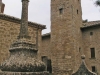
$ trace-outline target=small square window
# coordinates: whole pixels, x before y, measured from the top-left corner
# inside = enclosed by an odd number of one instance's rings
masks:
[[[93,32],[90,32],[90,35],[93,35]]]
[[[47,60],[47,56],[42,56],[41,58],[43,62]]]
[[[63,8],[60,8],[59,10],[59,14],[63,14]]]

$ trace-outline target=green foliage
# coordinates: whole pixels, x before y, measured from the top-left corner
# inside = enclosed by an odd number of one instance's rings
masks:
[[[97,5],[95,6],[100,6],[100,0],[96,0],[95,4]]]

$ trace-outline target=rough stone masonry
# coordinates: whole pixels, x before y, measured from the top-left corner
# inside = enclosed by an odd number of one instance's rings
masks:
[[[14,74],[19,75],[49,75],[49,73],[45,71],[45,67],[46,67],[44,63],[36,58],[37,56],[37,51],[39,51],[35,49],[35,46],[37,46],[33,44],[27,41],[27,40],[31,38],[32,37],[28,36],[28,4],[29,0],[22,0],[22,15],[21,22],[20,31],[19,35],[17,39],[11,46],[9,52],[10,50],[10,57],[2,63],[0,67],[1,67],[1,70],[0,75],[16,75]]]

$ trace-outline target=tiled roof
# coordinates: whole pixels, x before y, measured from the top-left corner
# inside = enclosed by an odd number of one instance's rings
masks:
[[[84,28],[96,26],[100,25],[100,20],[96,21],[91,21],[83,23],[83,26],[80,28]]]
[[[43,34],[42,37],[50,36],[52,34],[50,33],[45,33],[47,34]]]
[[[0,19],[6,20],[9,21],[16,23],[20,23],[21,21],[21,19],[11,16],[4,14],[0,13]],[[28,21],[28,25],[36,28],[38,27],[40,29],[46,29],[46,26],[41,24],[36,23],[34,22]]]
[[[83,23],[83,26],[81,27],[82,29],[90,27],[97,26],[99,25],[100,27],[100,20],[96,21],[91,21]],[[43,34],[42,37],[50,36],[52,34],[50,33],[45,33],[47,34]]]

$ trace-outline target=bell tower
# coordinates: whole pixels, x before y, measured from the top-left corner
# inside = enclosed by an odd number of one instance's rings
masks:
[[[82,15],[81,4],[81,0],[51,0],[51,56],[53,69],[53,73],[57,74],[58,75],[63,75],[63,73],[67,74],[66,73],[69,69],[74,71],[77,67],[78,65],[79,67],[78,63],[80,63],[80,58],[79,58],[82,52],[81,51],[82,47],[81,42],[81,32],[80,28],[82,25]]]

